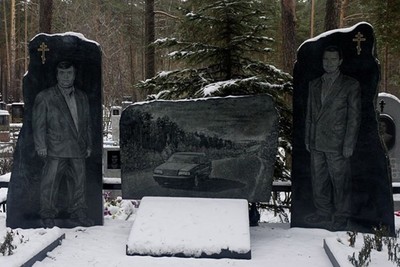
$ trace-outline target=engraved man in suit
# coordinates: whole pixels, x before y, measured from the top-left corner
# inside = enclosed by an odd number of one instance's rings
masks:
[[[44,227],[50,228],[55,225],[54,219],[58,212],[56,207],[59,193],[61,179],[65,178],[67,183],[69,202],[68,212],[70,213],[72,226],[90,226],[94,224],[86,215],[87,207],[85,197],[86,171],[85,160],[91,153],[91,139],[89,105],[86,94],[74,87],[76,70],[71,62],[63,61],[57,65],[57,85],[41,91],[36,97],[34,102],[32,123],[33,129],[35,149],[37,153],[45,162],[41,176],[40,216]]]
[[[309,91],[306,120],[305,144],[307,149],[311,154],[311,177],[313,192],[313,197],[316,213],[306,216],[305,221],[311,225],[338,230],[346,229],[351,210],[351,185],[350,158],[354,151],[358,135],[361,117],[361,90],[358,81],[341,73],[339,68],[343,61],[341,50],[334,46],[329,46],[324,51],[322,61],[325,74],[309,83]]]

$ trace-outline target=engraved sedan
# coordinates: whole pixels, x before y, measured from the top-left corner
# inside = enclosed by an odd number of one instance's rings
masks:
[[[189,152],[176,152],[166,162],[156,167],[153,172],[153,177],[158,184],[164,187],[183,188],[199,188],[204,181],[209,178],[211,171],[211,161],[207,157],[205,153]]]

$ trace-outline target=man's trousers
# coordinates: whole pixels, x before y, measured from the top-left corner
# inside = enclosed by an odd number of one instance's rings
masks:
[[[46,157],[45,164],[42,173],[40,190],[41,190],[40,202],[41,206],[40,212],[41,218],[53,218],[58,214],[57,203],[59,197],[59,193],[66,194],[69,201],[68,212],[73,216],[77,213],[85,212],[87,208],[85,198],[86,175],[85,160],[84,158],[64,158]],[[60,184],[62,179],[66,179],[67,188],[67,192],[60,192]]]
[[[351,183],[350,162],[350,158],[345,158],[342,154],[342,152],[324,152],[313,150],[311,150],[311,169],[312,183],[314,203],[317,210],[317,214],[324,216],[344,217],[347,218],[351,215]]]

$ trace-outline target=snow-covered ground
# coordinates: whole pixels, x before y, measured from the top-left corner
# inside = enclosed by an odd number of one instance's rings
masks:
[[[290,229],[288,224],[261,223],[259,227],[254,227],[250,229],[252,256],[252,260],[212,259],[200,259],[165,257],[133,256],[126,256],[126,245],[130,232],[133,220],[126,220],[106,218],[103,226],[98,226],[87,228],[61,229],[65,232],[66,237],[61,246],[49,253],[47,258],[41,262],[37,262],[34,266],[138,266],[142,267],[171,266],[184,266],[188,267],[195,266],[247,266],[251,267],[264,266],[286,267],[291,266],[332,266],[323,249],[322,244],[324,238],[336,236],[336,233],[331,233],[325,230],[295,229]],[[18,255],[18,247],[15,253],[8,261],[6,256],[0,256],[4,260],[2,266],[13,266],[22,255]],[[27,236],[33,236],[36,230],[19,230],[20,234]],[[0,228],[5,229],[5,215],[0,213]]]
[[[260,226],[250,228],[250,232],[252,256],[252,260],[178,258],[172,257],[126,256],[126,246],[132,226],[136,216],[136,207],[138,203],[125,200],[118,199],[111,204],[108,200],[105,204],[108,211],[104,221],[104,225],[87,228],[78,227],[73,229],[59,229],[66,236],[61,245],[48,254],[48,257],[41,262],[37,262],[34,266],[136,266],[144,267],[179,266],[191,267],[198,266],[237,266],[262,267],[266,266],[283,267],[292,266],[301,267],[310,266],[317,267],[332,266],[323,248],[323,240],[327,238],[334,240],[340,239],[346,242],[346,232],[330,232],[326,230],[314,229],[290,228],[289,224],[276,223],[281,220],[270,212],[262,212],[262,216]],[[46,239],[46,232],[51,230],[37,229],[30,229],[24,230],[18,229],[19,236],[25,236],[15,240],[17,247],[13,256],[0,256],[0,266],[19,266],[20,258],[26,256],[27,252],[25,248],[32,244],[34,239],[37,247],[41,246],[37,239]],[[0,212],[0,243],[2,242],[6,231],[5,222],[6,214]],[[396,219],[396,225],[400,227],[400,220]],[[386,263],[386,253],[383,257]],[[214,222],[208,227],[213,227]]]
[[[254,267],[263,266],[285,267],[290,266],[303,267],[308,266],[317,267],[332,266],[323,248],[323,240],[327,239],[342,256],[342,261],[347,262],[347,257],[355,250],[348,247],[348,235],[344,232],[332,232],[320,229],[313,229],[291,228],[288,223],[281,223],[288,218],[274,215],[272,211],[261,210],[260,226],[250,228],[250,241],[252,260],[182,258],[168,257],[126,256],[126,247],[136,215],[137,208],[141,202],[137,201],[122,200],[122,198],[113,199],[112,197],[105,195],[104,207],[105,211],[104,225],[86,228],[80,227],[72,229],[14,229],[15,238],[13,244],[17,246],[12,256],[3,256],[0,252],[0,267],[20,266],[22,259],[31,257],[34,251],[38,251],[60,234],[65,233],[65,238],[60,246],[55,249],[41,262],[37,262],[34,266],[122,266],[159,267],[166,266],[183,266],[187,267],[202,266],[218,266]],[[369,266],[397,266],[387,261],[387,249],[383,252],[373,252],[373,258]],[[5,227],[6,214],[0,210],[0,248],[6,234],[10,229]],[[400,217],[395,216],[396,229],[400,229]],[[358,239],[358,252],[363,239],[360,233]],[[217,222],[214,220],[209,222],[208,228],[213,228]],[[6,189],[0,191],[0,197],[6,195]],[[394,200],[400,200],[400,194],[394,196]],[[154,211],[163,214],[165,210]]]

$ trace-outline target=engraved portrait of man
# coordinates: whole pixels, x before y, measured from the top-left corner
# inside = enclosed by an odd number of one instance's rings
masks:
[[[60,190],[60,184],[64,178],[67,186],[68,211],[72,225],[89,226],[94,224],[87,216],[87,206],[85,197],[86,185],[86,168],[85,164],[86,158],[91,156],[92,148],[89,103],[86,93],[75,87],[74,83],[76,75],[76,69],[72,62],[62,61],[57,64],[56,71],[57,84],[40,92],[35,99],[33,108],[32,123],[35,149],[40,158],[45,160],[40,179],[40,217],[42,221],[43,227],[50,228],[55,226],[55,219],[58,213],[57,204],[60,194],[66,194]]]
[[[307,216],[304,220],[311,225],[329,228],[333,230],[341,230],[346,228],[351,212],[351,185],[350,158],[353,154],[356,145],[361,119],[361,91],[359,82],[353,78],[341,73],[340,68],[343,60],[341,50],[335,46],[328,46],[323,50],[322,65],[325,72],[322,76],[310,81],[308,87],[309,93],[308,97],[305,132],[305,141],[306,149],[311,153],[311,181],[314,205],[316,212]]]

